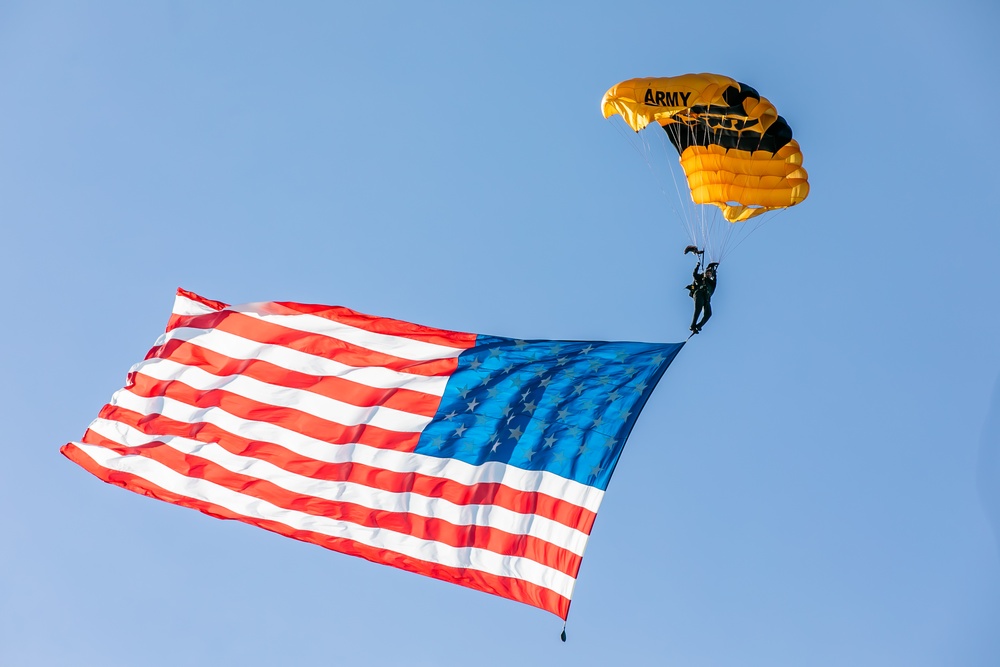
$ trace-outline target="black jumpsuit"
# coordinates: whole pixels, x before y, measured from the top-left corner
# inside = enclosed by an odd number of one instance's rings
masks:
[[[712,316],[711,298],[714,293],[716,285],[715,271],[711,267],[704,273],[699,271],[700,266],[697,266],[693,273],[693,283],[689,287],[690,293],[694,301],[694,313],[691,326],[691,331],[697,333]],[[699,323],[698,319],[700,315],[704,315]]]

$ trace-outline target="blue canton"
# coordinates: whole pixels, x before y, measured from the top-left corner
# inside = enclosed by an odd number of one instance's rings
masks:
[[[421,435],[415,451],[420,454],[457,459],[475,465],[494,460],[528,470],[542,470],[605,490],[626,440],[642,407],[683,344],[656,344],[624,342],[521,340],[479,335],[475,346],[460,355],[457,370],[450,378],[437,413]]]

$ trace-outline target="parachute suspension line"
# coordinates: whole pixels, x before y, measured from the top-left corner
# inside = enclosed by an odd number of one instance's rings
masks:
[[[649,168],[652,168],[649,157],[648,152],[642,149],[643,143],[638,132],[631,131],[626,125],[620,124],[613,119],[608,119],[608,122],[612,124],[621,136],[625,139],[627,144],[631,146],[643,160]]]
[[[732,223],[735,227],[737,224],[746,226],[746,231],[738,234],[733,234],[734,238],[738,238],[735,244],[726,248],[725,256],[734,251],[745,241],[767,223],[773,220],[787,209],[778,209],[761,215],[751,219],[754,222],[747,221],[740,223]]]
[[[676,200],[683,209],[676,211],[687,232],[688,237],[692,244],[701,247],[695,229],[694,210],[686,207],[692,207],[690,191],[686,178],[683,178],[683,188],[679,179],[684,174],[679,156],[676,163],[668,162],[667,166],[673,179]],[[665,129],[659,136],[662,150],[662,154],[668,155],[673,152]]]
[[[646,165],[654,181],[656,188],[660,190],[665,202],[669,204],[675,215],[680,216],[675,200],[668,193],[665,185],[665,181],[652,156],[663,155],[654,150],[649,141],[649,134],[644,134],[646,130],[635,132],[619,117],[617,122],[613,119],[608,120],[631,147],[640,157]],[[675,176],[675,191],[677,186]]]
[[[695,213],[698,224],[699,236],[699,244],[708,256],[708,263],[715,261],[721,261],[719,250],[716,246],[716,237],[715,228],[718,222],[718,210],[714,207],[694,203],[694,198],[689,185],[688,190],[688,197]],[[697,123],[685,123],[683,123],[688,134],[686,145],[699,145],[697,141]]]
[[[702,211],[693,203],[692,195],[679,154],[676,162],[671,164],[671,172],[677,184],[678,176],[683,176],[684,187],[676,186],[677,198],[686,207],[681,220],[687,232],[690,243],[705,251],[706,240],[705,227]],[[687,131],[689,140],[691,137],[691,129],[686,123],[678,122],[671,126],[681,132]],[[671,143],[664,127],[664,151],[670,153]]]
[[[683,220],[685,216],[683,209],[683,201],[676,171],[669,163],[669,157],[666,157],[667,163],[666,168],[670,175],[673,183],[674,196],[669,195],[665,187],[661,184],[661,191],[667,201],[671,203],[671,206],[675,215]],[[661,132],[654,132],[658,142],[660,143],[659,149],[653,149],[651,145],[647,144],[651,153],[655,150],[655,154],[661,156],[666,156],[670,154],[665,149],[665,132],[662,132],[662,127],[657,124]]]
[[[758,224],[756,224],[740,242],[740,243],[767,223],[768,223],[775,219],[786,211],[787,209],[784,208],[780,209],[774,210],[762,215]]]
[[[676,170],[672,165],[668,156],[674,152],[668,149],[668,140],[663,127],[655,121],[638,133],[643,138],[643,145],[648,153],[647,162],[652,171],[665,202],[668,204],[674,215],[675,219],[679,220],[686,226],[687,216]],[[673,183],[673,196],[668,191],[667,181],[664,171],[668,172]],[[660,164],[655,163],[651,156],[655,156]],[[653,147],[652,143],[658,143],[659,147]],[[691,237],[690,230],[688,236]]]
[[[675,218],[679,219],[686,225],[687,214],[684,209],[685,203],[678,178],[677,170],[670,164],[669,151],[665,150],[667,141],[665,132],[662,132],[662,125],[659,133],[654,132],[660,145],[658,149],[653,149],[651,145],[647,144],[651,154],[655,154],[666,160],[667,164],[663,166],[670,175],[674,192],[672,196],[668,193],[662,173],[657,174],[661,180],[660,189],[666,202],[668,202]]]
[[[721,227],[716,233],[719,243],[718,254],[717,261],[721,263],[729,253],[732,240],[734,235],[738,234],[740,230],[736,227],[738,223],[733,223],[724,218],[719,207],[714,207],[717,217],[716,219],[718,223],[717,227]]]
[[[727,220],[719,207],[706,205],[705,208],[712,217],[708,225],[711,229],[705,233],[713,240],[713,260],[720,263],[754,231],[762,222],[761,217],[756,217],[740,222],[731,222]],[[735,201],[742,201],[742,191],[747,186],[743,186],[739,194],[734,196]]]
[[[716,206],[702,203],[699,207],[702,223],[702,233],[709,256],[708,262],[721,262],[726,254],[727,236],[731,231],[728,227],[728,222],[723,219],[720,209]],[[702,142],[698,141],[698,130],[699,126],[696,121],[689,126],[690,137],[690,144],[700,146]]]

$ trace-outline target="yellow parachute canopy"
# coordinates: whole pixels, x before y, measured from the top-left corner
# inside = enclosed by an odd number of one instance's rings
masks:
[[[802,165],[802,154],[789,126],[770,102],[751,87],[724,76],[704,73],[661,78],[639,78],[615,84],[603,97],[602,108],[605,119],[618,113],[636,133],[654,121],[663,127],[679,155],[694,203],[716,205],[728,222],[740,222],[768,211],[790,207],[803,201],[809,193],[808,176]]]

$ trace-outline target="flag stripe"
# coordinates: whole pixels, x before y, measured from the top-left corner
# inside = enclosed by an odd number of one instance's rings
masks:
[[[445,357],[452,354],[448,349],[464,350],[474,346],[477,339],[476,334],[439,329],[395,319],[362,314],[344,307],[314,304],[305,304],[289,302],[269,302],[265,303],[250,304],[250,308],[243,306],[235,306],[230,309],[240,312],[249,312],[291,316],[309,315],[313,326],[325,332],[330,331],[329,322],[334,322],[368,334],[382,336],[392,344],[400,344],[398,339],[403,338],[426,346],[428,359],[437,356]],[[433,348],[441,348],[441,352],[435,352]],[[327,320],[324,324],[319,318]]]
[[[219,330],[265,345],[276,345],[340,362],[355,367],[375,366],[427,376],[447,376],[453,372],[461,349],[425,344],[403,338],[368,333],[342,338],[335,336],[333,331],[323,333],[312,330],[318,328],[313,320],[320,319],[308,315],[264,316],[229,310],[189,318],[176,324],[191,328]],[[339,330],[335,333],[346,333]]]
[[[517,490],[496,482],[463,484],[446,477],[427,475],[416,471],[427,469],[419,461],[418,455],[405,471],[390,470],[385,464],[375,465],[359,462],[365,459],[377,464],[376,458],[349,454],[354,448],[338,447],[341,456],[330,456],[324,461],[322,451],[315,456],[304,455],[273,443],[241,438],[207,422],[193,423],[179,422],[160,415],[145,415],[110,405],[104,408],[91,427],[103,420],[121,423],[151,437],[157,436],[167,443],[171,437],[186,438],[204,443],[214,443],[233,454],[262,460],[296,474],[334,482],[352,482],[396,493],[409,491],[431,498],[441,498],[455,505],[474,505],[489,504],[520,514],[537,515],[540,520],[550,520],[589,535],[596,515],[588,510],[544,493]]]
[[[177,438],[166,438],[161,441],[146,439],[143,444],[122,443],[123,434],[113,433],[107,438],[100,423],[85,433],[82,443],[102,447],[123,456],[141,456],[157,462],[187,477],[202,479],[268,502],[282,509],[291,509],[371,528],[383,528],[456,547],[469,546],[505,555],[523,557],[573,576],[578,570],[586,535],[571,535],[571,530],[554,523],[561,530],[552,532],[553,524],[488,505],[457,506],[439,499],[426,498],[414,493],[394,493],[348,482],[331,483],[290,473],[265,462],[232,455],[218,446]],[[564,548],[538,533],[563,533],[552,537],[568,539],[574,548]],[[374,534],[372,544],[378,546],[378,534]]]
[[[164,447],[149,447],[154,444],[161,444],[185,454],[198,456],[222,466],[228,470],[271,481],[285,488],[297,490],[303,497],[329,498],[359,504],[379,511],[400,511],[400,507],[408,507],[410,513],[428,518],[444,519],[455,525],[475,525],[498,528],[506,532],[539,538],[577,554],[582,554],[587,534],[540,516],[515,512],[497,505],[477,503],[454,503],[436,494],[424,494],[402,485],[394,488],[378,479],[379,475],[368,475],[368,479],[375,477],[376,484],[365,484],[365,470],[344,479],[326,479],[313,467],[310,477],[261,459],[235,454],[219,445],[176,436],[162,437],[151,436],[120,422],[97,419],[88,430],[98,441],[84,437],[83,442],[119,448],[123,451],[141,450],[151,457],[164,462],[157,452],[165,451]],[[388,475],[388,482],[405,482],[400,476]],[[230,485],[243,490],[243,485]]]
[[[212,517],[241,521],[288,537],[322,546],[329,549],[460,585],[484,592],[524,602],[566,618],[569,606],[569,596],[564,596],[550,589],[518,578],[498,575],[461,566],[455,567],[369,546],[354,540],[241,513],[209,501],[170,491],[143,477],[130,472],[106,467],[99,463],[75,443],[68,443],[61,450],[64,455],[100,479],[138,493],[174,504],[198,510]]]
[[[329,321],[335,322],[370,333],[384,335],[394,339],[405,338],[411,341],[447,348],[462,350],[474,347],[477,338],[477,334],[440,329],[394,319],[363,314],[341,306],[335,306],[286,302],[264,302],[235,306],[218,301],[210,300],[183,289],[178,289],[174,302],[172,318],[167,327],[168,331],[176,326],[173,318],[191,317],[227,309],[234,312],[254,313],[260,315],[310,315],[328,320],[327,323],[314,321],[314,326],[323,333],[330,333]],[[446,352],[439,356],[451,356]]]
[[[153,357],[167,360],[188,366],[196,366],[213,375],[221,377],[241,375],[263,383],[302,390],[359,407],[381,406],[430,418],[434,415],[440,402],[440,397],[407,389],[395,388],[391,389],[377,388],[332,375],[311,375],[280,367],[266,361],[255,359],[232,358],[212,351],[198,345],[172,340],[162,346]]]
[[[438,541],[429,541],[380,527],[371,528],[297,510],[278,507],[265,500],[243,494],[210,481],[186,476],[154,460],[138,455],[122,456],[109,448],[81,443],[72,443],[101,468],[136,475],[169,492],[224,508],[235,515],[252,519],[274,521],[296,530],[305,530],[335,537],[345,538],[364,545],[457,568],[466,568],[488,572],[517,572],[521,579],[568,597],[572,590],[574,578],[566,574],[523,557],[503,555],[475,547],[454,547]]]
[[[445,377],[417,375],[378,367],[355,367],[317,356],[278,346],[262,346],[256,342],[221,331],[185,327],[175,329],[161,337],[157,346],[150,351],[146,358],[170,358],[180,361],[178,354],[194,354],[192,347],[219,355],[217,365],[228,368],[235,363],[234,369],[249,361],[266,362],[277,370],[282,369],[289,371],[290,377],[274,383],[287,384],[294,381],[290,378],[296,374],[312,378],[334,378],[374,389],[403,389],[440,398],[449,380]],[[213,356],[205,354],[205,361],[215,360]]]
[[[334,444],[363,443],[370,446],[390,448],[405,451],[412,451],[419,438],[419,431],[398,431],[360,422],[352,425],[345,425],[317,417],[298,409],[264,404],[221,389],[201,390],[179,381],[162,381],[137,373],[129,390],[138,396],[152,399],[152,409],[156,411],[155,405],[159,397],[170,398],[198,408],[218,408],[240,418],[248,420],[263,420],[322,441]]]
[[[496,462],[490,462],[475,466],[455,459],[424,456],[401,451],[401,447],[385,447],[384,441],[374,446],[360,440],[347,442],[337,445],[290,430],[272,422],[263,422],[243,418],[212,406],[201,408],[166,397],[143,397],[126,390],[121,390],[113,396],[112,404],[144,415],[159,415],[192,425],[210,424],[247,440],[265,443],[279,443],[297,455],[327,462],[356,462],[402,473],[421,472],[426,475],[446,478],[465,485],[500,483],[518,492],[535,492],[557,498],[562,502],[583,508],[590,513],[581,516],[592,521],[604,495],[602,490],[542,471],[530,471]],[[370,431],[360,431],[360,435],[369,435]]]
[[[166,388],[178,383],[190,388],[201,395],[216,392],[251,402],[259,409],[270,410],[286,405],[296,405],[296,411],[314,418],[350,427],[366,424],[398,432],[420,432],[430,421],[430,416],[419,415],[379,405],[371,407],[361,407],[315,393],[294,388],[266,383],[246,375],[217,376],[199,367],[185,365],[169,359],[153,358],[134,366],[135,380],[158,381]]]
[[[219,301],[211,300],[186,290],[182,288],[178,288],[175,294],[172,310],[171,323],[174,317],[194,316],[216,311],[219,311],[229,307],[229,304]],[[172,327],[168,322],[167,331]]]

